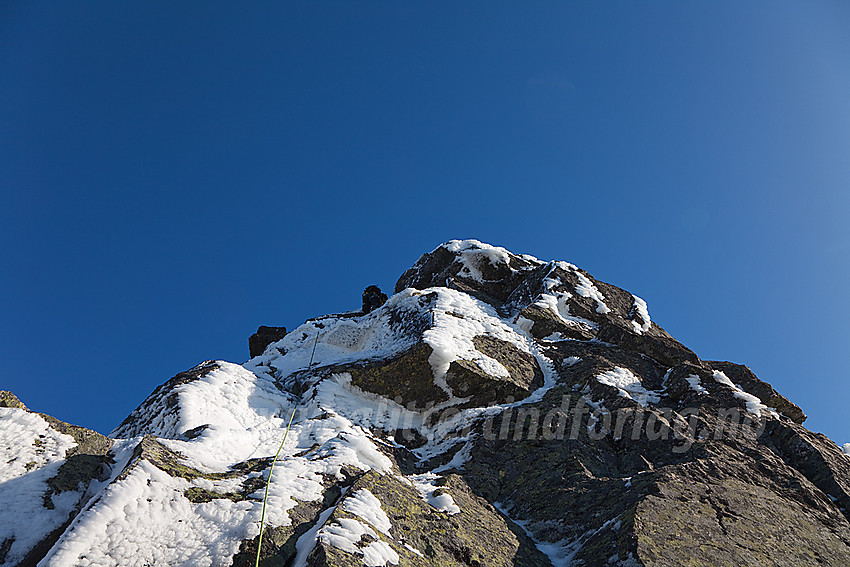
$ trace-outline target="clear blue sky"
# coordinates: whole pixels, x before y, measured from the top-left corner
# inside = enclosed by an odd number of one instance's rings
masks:
[[[205,359],[246,360],[248,336],[261,324],[297,327],[306,317],[358,307],[361,289],[375,282],[386,290],[419,255],[452,238],[475,238],[544,259],[566,259],[646,299],[653,319],[703,358],[743,362],[811,415],[807,425],[841,443],[850,441],[846,417],[850,391],[850,4],[843,2],[512,2],[386,2],[225,3],[119,2],[3,2],[0,9],[0,388],[12,390],[34,409],[108,433],[161,382]]]

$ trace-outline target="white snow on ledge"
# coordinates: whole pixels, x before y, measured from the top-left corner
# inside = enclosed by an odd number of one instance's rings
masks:
[[[440,478],[437,474],[430,472],[417,475],[411,475],[404,478],[411,482],[425,501],[435,508],[451,515],[457,514],[461,511],[460,507],[455,504],[451,495],[446,492],[436,496],[434,494],[437,490],[441,488],[436,485],[436,481]]]
[[[573,297],[570,293],[556,290],[556,288],[564,284],[557,276],[553,277],[550,275],[543,279],[544,292],[539,295],[533,305],[549,310],[557,316],[563,323],[569,327],[577,327],[583,330],[588,331],[594,330],[598,328],[598,324],[592,321],[572,315],[569,308],[569,300]]]
[[[632,295],[634,303],[633,310],[633,314],[640,318],[642,322],[640,325],[637,321],[633,320],[631,322],[636,333],[642,334],[651,328],[651,320],[648,311],[648,307],[646,301],[634,295]]]
[[[700,394],[708,394],[708,390],[701,385],[701,381],[699,376],[695,374],[690,374],[686,379],[690,386],[690,388]]]
[[[629,369],[621,367],[615,367],[614,369],[602,373],[596,376],[596,380],[600,383],[617,388],[620,396],[632,399],[642,406],[646,407],[648,403],[658,403],[661,397],[656,393],[648,390],[644,388],[639,378],[632,373]]]
[[[442,245],[447,251],[459,253],[459,260],[464,265],[458,275],[470,278],[481,283],[488,281],[482,276],[481,267],[485,261],[494,266],[504,265],[513,271],[516,271],[510,267],[510,254],[506,249],[489,245],[473,239],[467,240],[453,240]]]
[[[576,293],[586,298],[590,298],[596,301],[597,305],[596,312],[602,314],[609,313],[610,310],[604,302],[604,297],[602,294],[590,280],[580,272],[576,270],[574,272],[581,283],[575,288]]]
[[[318,538],[326,544],[349,553],[362,556],[362,562],[366,565],[372,567],[381,567],[388,564],[399,565],[399,556],[390,545],[380,539],[374,531],[364,524],[356,520],[348,518],[340,518],[334,523],[323,527],[318,533]],[[362,548],[357,546],[363,535],[367,535],[377,540]]]
[[[850,457],[850,443],[845,443],[842,448],[842,450],[846,456]]]
[[[776,410],[767,406],[756,396],[748,393],[735,384],[721,371],[714,370],[713,375],[715,381],[731,388],[735,397],[744,401],[746,406],[747,412],[754,415],[759,416],[763,410],[778,418],[778,414]]]
[[[380,500],[372,494],[372,492],[365,488],[357,491],[352,496],[345,499],[343,503],[342,509],[353,514],[358,516],[386,535],[388,535],[392,525],[387,515],[382,508]]]

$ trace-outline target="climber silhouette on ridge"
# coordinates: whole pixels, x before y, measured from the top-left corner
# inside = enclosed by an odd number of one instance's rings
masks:
[[[362,298],[362,313],[367,314],[373,310],[383,305],[387,301],[388,297],[385,293],[383,293],[377,285],[370,285],[363,291]]]

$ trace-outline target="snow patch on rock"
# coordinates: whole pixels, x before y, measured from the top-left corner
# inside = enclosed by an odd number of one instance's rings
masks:
[[[584,330],[594,330],[598,328],[598,324],[592,321],[570,314],[568,301],[573,297],[570,293],[561,291],[553,290],[557,286],[562,285],[559,279],[547,278],[543,280],[545,292],[540,294],[533,305],[549,310],[557,316],[563,323],[569,327],[578,327]]]
[[[404,478],[411,482],[425,501],[435,508],[451,515],[459,513],[462,510],[455,504],[451,495],[446,492],[444,488],[436,485],[436,483],[441,477],[438,475],[430,472],[417,475],[411,475]],[[434,493],[441,489],[441,494],[435,495]]]
[[[701,381],[699,376],[695,374],[691,374],[685,378],[689,384],[691,389],[695,391],[700,394],[708,394],[708,390],[701,385]]]
[[[774,409],[767,406],[756,396],[748,393],[735,384],[721,371],[714,370],[713,377],[715,381],[732,389],[734,397],[744,401],[748,413],[758,416],[763,409],[771,415],[778,418],[778,412]]]
[[[660,395],[655,392],[647,390],[642,384],[639,378],[632,373],[629,369],[621,367],[615,367],[614,369],[606,371],[596,376],[596,380],[600,383],[617,388],[620,396],[635,400],[640,405],[645,407],[650,403],[658,403],[660,400]]]
[[[575,289],[576,293],[586,298],[591,298],[597,302],[596,312],[602,314],[609,313],[610,310],[604,302],[604,297],[602,294],[590,280],[579,271],[574,270],[574,272],[578,278],[580,283]]]
[[[359,490],[343,501],[343,510],[358,516],[386,535],[388,535],[392,525],[387,515],[382,508],[380,500],[372,494],[369,490],[364,488]]]
[[[633,319],[631,322],[635,333],[642,334],[651,328],[651,320],[648,311],[648,307],[646,302],[642,298],[632,295],[634,303],[632,311],[632,317],[636,317],[641,321],[639,322]]]
[[[334,523],[321,528],[318,533],[319,539],[325,544],[349,553],[362,556],[362,562],[366,565],[372,567],[378,567],[390,564],[397,565],[399,561],[399,556],[390,545],[380,539],[374,531],[364,524],[356,520],[348,518],[341,518]],[[376,540],[363,547],[358,546],[364,534]]]
[[[502,364],[478,351],[473,342],[474,336],[487,335],[510,343],[523,352],[533,354],[530,338],[519,333],[501,319],[493,307],[462,292],[445,288],[428,288],[425,292],[436,293],[436,300],[433,309],[433,325],[423,333],[423,340],[434,350],[429,359],[435,379],[435,383],[449,394],[450,398],[455,398],[445,379],[451,363],[457,360],[468,360],[473,362],[485,373],[498,377],[510,377],[509,372]]]
[[[506,517],[519,526],[534,543],[538,550],[548,557],[553,567],[572,567],[574,563],[574,558],[581,546],[577,541],[563,540],[552,542],[543,541],[536,537],[529,528],[530,522],[512,518],[505,506],[498,502],[494,502],[493,506]]]

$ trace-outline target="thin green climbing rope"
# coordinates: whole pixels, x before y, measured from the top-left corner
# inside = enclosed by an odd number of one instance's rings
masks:
[[[255,567],[259,567],[260,556],[265,524],[265,518],[268,496],[273,472],[280,453],[284,445],[291,427],[297,407],[297,404],[293,409],[281,443],[275,455],[271,465],[268,479],[266,483],[261,516],[259,539],[258,540]],[[308,365],[308,371],[312,366],[319,336],[318,331],[317,333],[312,351],[310,361]]]

